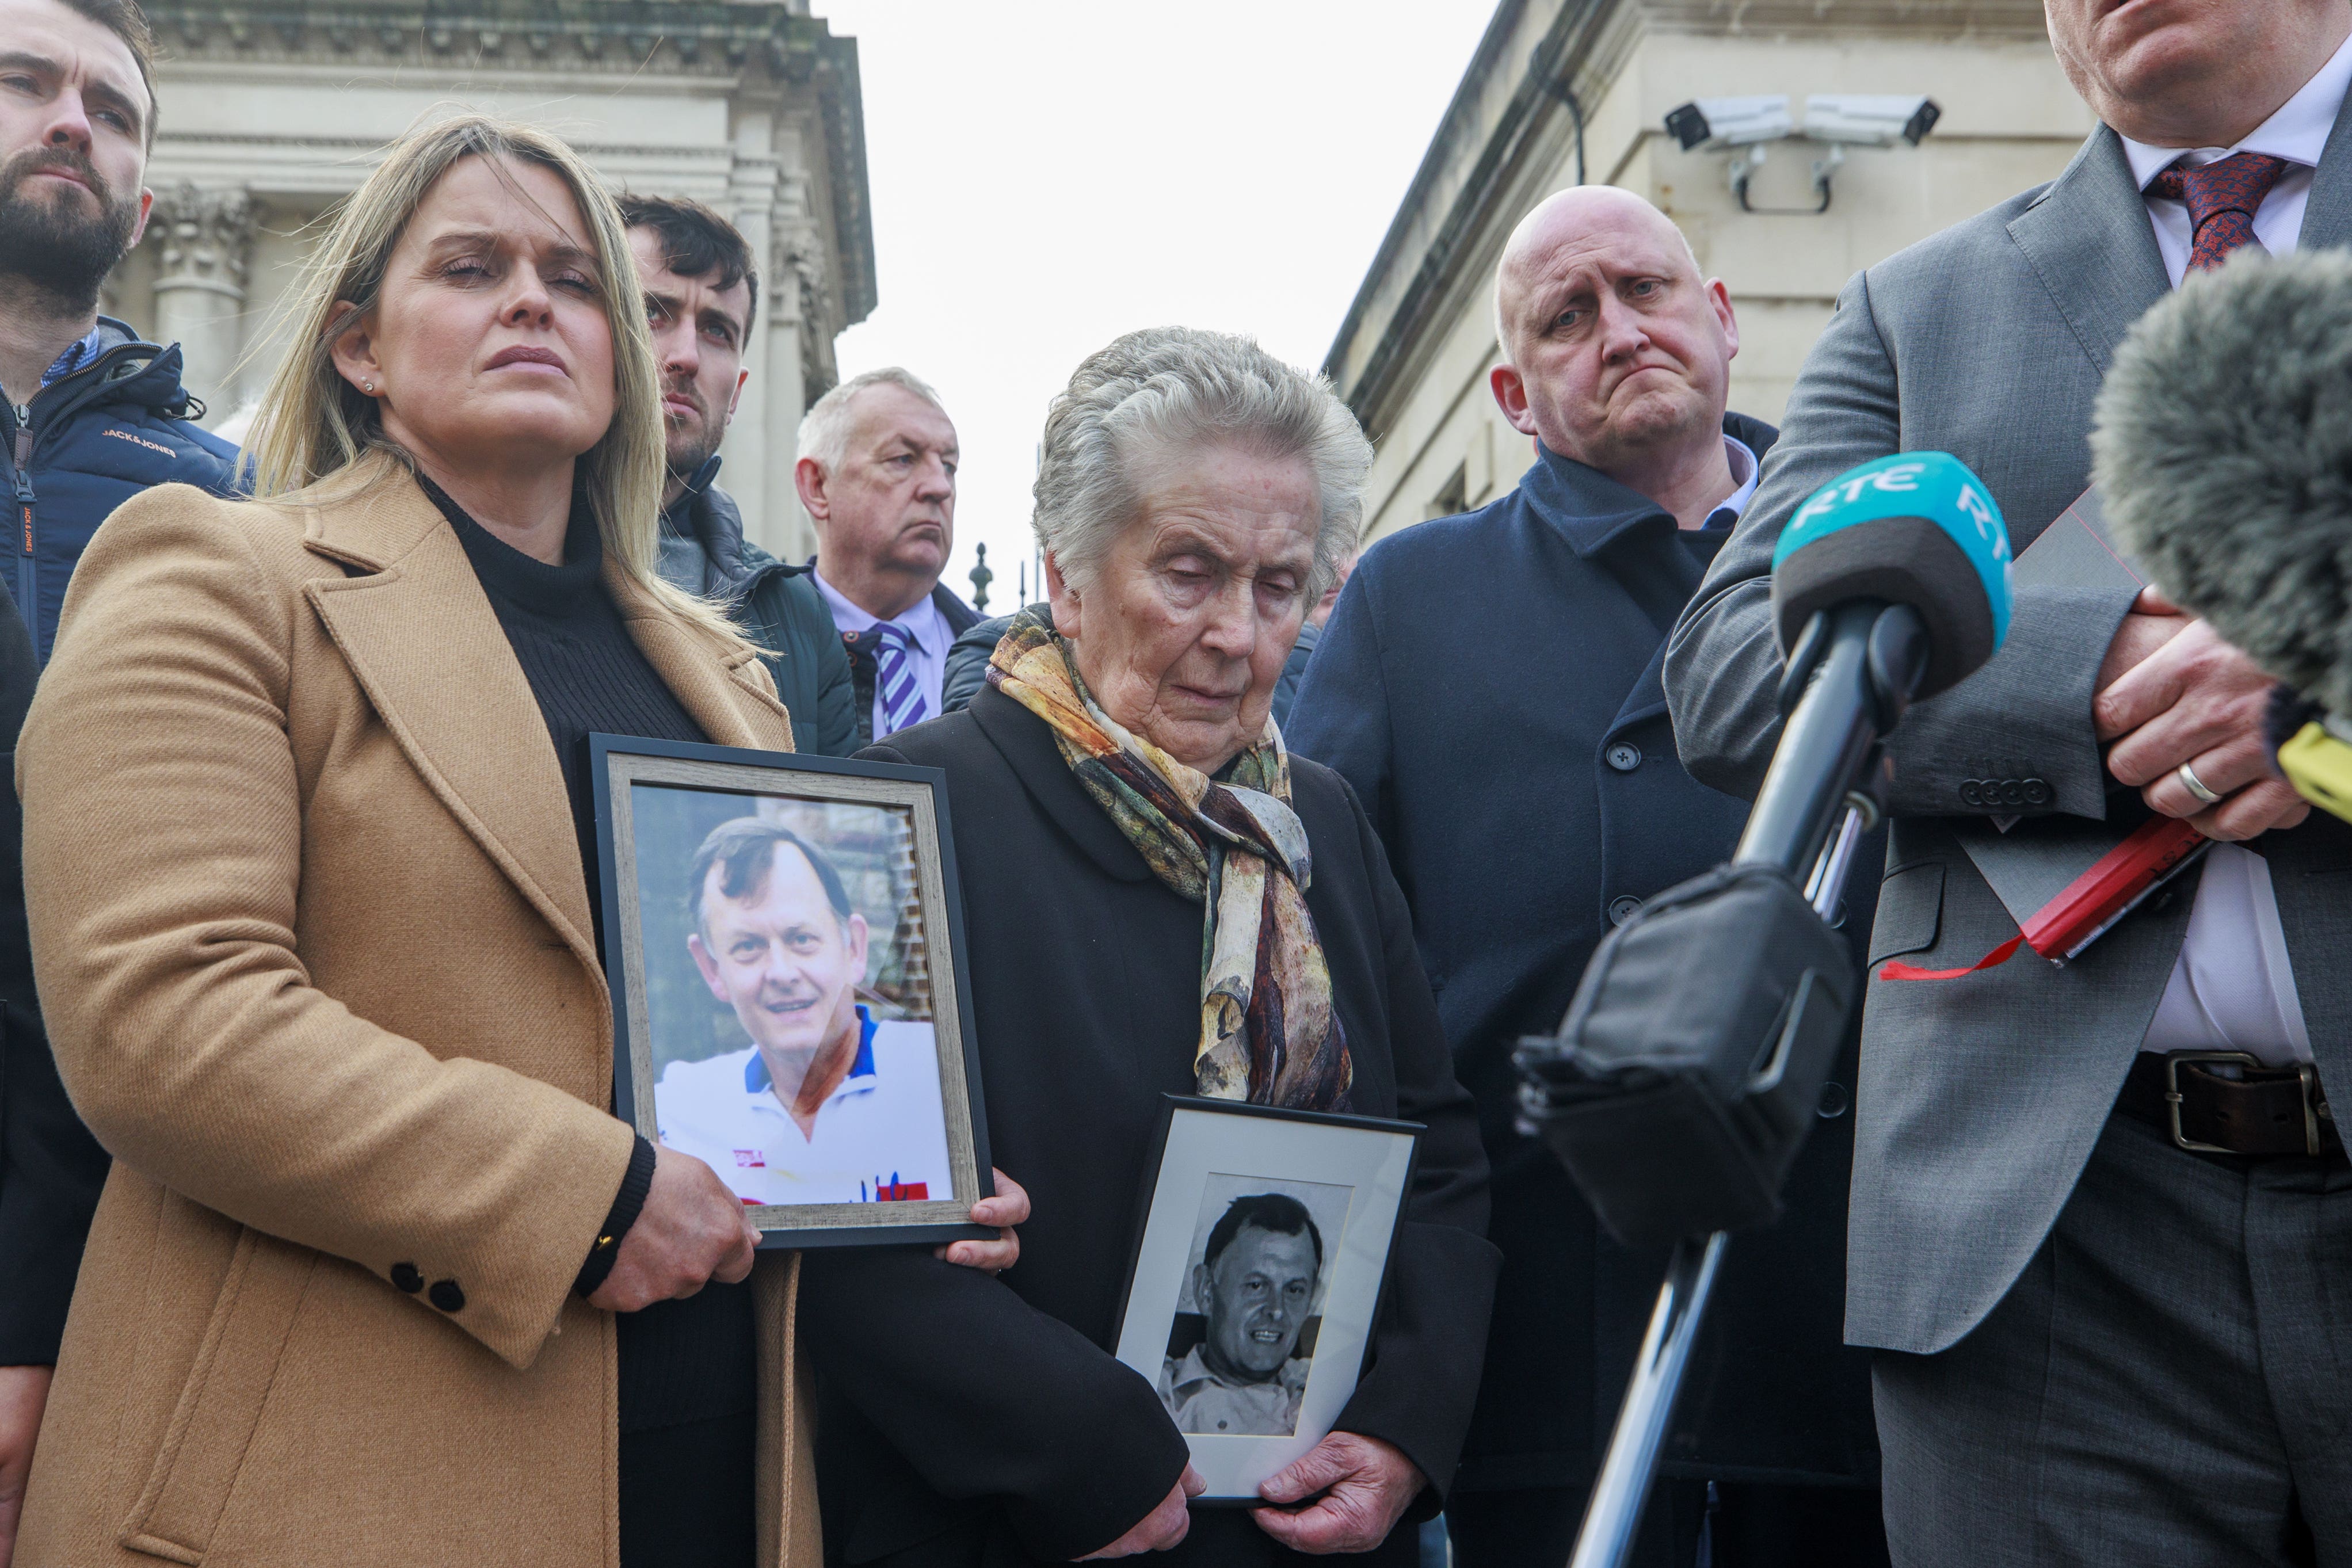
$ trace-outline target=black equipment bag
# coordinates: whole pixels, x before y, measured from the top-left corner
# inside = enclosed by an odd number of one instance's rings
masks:
[[[1528,1037],[1517,1051],[1524,1117],[1566,1166],[1611,1234],[1626,1246],[1661,1245],[1705,1233],[1767,1225],[1779,1217],[1780,1186],[1815,1116],[1820,1095],[1841,1045],[1857,979],[1846,943],[1819,917],[1784,871],[1762,863],[1723,866],[1654,897],[1597,948],[1557,1037]]]

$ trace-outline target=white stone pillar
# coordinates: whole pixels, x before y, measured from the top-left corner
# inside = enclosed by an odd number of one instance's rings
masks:
[[[789,454],[775,455],[765,436],[772,352],[768,328],[789,282],[777,277],[772,265],[773,211],[779,171],[773,150],[772,116],[764,110],[746,111],[739,117],[729,192],[730,217],[743,235],[761,276],[758,319],[745,343],[744,368],[750,372],[722,449],[724,463],[721,483],[741,507],[747,537],[789,560],[771,541],[768,466],[776,460],[789,463]]]
[[[772,541],[765,546],[783,559],[804,560],[817,549],[814,531],[798,500],[793,474],[798,454],[798,427],[808,404],[808,363],[805,350],[810,314],[818,306],[811,274],[815,267],[814,235],[780,234],[773,253],[775,310],[769,318],[765,426],[768,445],[766,526]]]
[[[160,235],[161,251],[154,289],[156,340],[163,344],[179,343],[183,348],[184,385],[208,404],[208,419],[226,417],[236,402],[235,373],[242,346],[247,274],[255,225],[254,206],[245,190],[202,186],[184,181],[159,193],[150,229]]]

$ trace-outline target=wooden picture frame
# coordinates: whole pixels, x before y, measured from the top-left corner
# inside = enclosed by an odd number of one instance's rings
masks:
[[[603,950],[614,1013],[614,1111],[646,1137],[703,1158],[740,1197],[766,1249],[922,1243],[994,1237],[968,1219],[971,1205],[993,1191],[943,771],[929,768],[594,734],[589,743],[599,848]]]

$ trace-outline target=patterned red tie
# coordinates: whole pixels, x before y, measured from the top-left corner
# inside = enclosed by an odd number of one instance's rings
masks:
[[[2276,181],[2291,167],[2287,161],[2265,154],[2241,152],[2198,168],[2168,167],[2156,175],[2146,187],[2147,193],[2185,204],[2191,220],[2193,239],[2187,270],[2200,271],[2216,267],[2240,247],[2256,244],[2252,225],[2254,214]]]

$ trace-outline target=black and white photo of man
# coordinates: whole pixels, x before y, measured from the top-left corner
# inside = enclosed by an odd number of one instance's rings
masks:
[[[1180,1358],[1171,1355],[1164,1364],[1159,1393],[1181,1432],[1264,1437],[1294,1434],[1312,1357],[1297,1354],[1302,1331],[1318,1309],[1324,1253],[1322,1235],[1304,1203],[1280,1192],[1235,1197],[1211,1230],[1191,1287],[1205,1321],[1205,1337]]]

